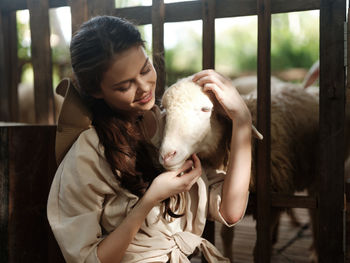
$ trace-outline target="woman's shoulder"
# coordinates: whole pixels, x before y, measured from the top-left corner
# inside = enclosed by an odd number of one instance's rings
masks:
[[[82,177],[84,181],[89,180],[89,177],[93,177],[98,179],[100,181],[105,181],[117,188],[118,183],[113,174],[108,163],[105,158],[103,148],[100,143],[96,131],[92,126],[90,128],[81,132],[77,139],[71,147],[66,155],[62,161],[59,168],[57,172],[63,173],[68,177],[73,174],[78,177]]]

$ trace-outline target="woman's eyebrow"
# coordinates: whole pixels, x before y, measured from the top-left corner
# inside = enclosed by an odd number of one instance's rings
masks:
[[[141,71],[145,68],[148,63],[149,59],[149,57],[147,57],[145,62],[141,69]]]
[[[131,81],[133,79],[128,79],[121,81],[112,85],[112,87],[117,86],[124,83]],[[149,59],[149,57],[147,57],[145,62],[141,68],[141,71],[145,68],[148,63]]]

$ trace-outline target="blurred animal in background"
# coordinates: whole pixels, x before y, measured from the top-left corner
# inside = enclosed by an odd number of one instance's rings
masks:
[[[34,88],[32,84],[24,83],[20,83],[18,87],[18,92],[19,114],[19,122],[24,123],[28,123],[33,124],[37,123],[36,120],[35,115]],[[54,122],[57,123],[58,117],[63,101],[63,97],[54,92],[54,116],[55,118]],[[61,88],[57,87],[57,89]]]

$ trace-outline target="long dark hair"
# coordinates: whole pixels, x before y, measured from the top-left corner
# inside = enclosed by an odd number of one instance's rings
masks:
[[[145,141],[133,121],[128,117],[111,109],[102,99],[96,99],[92,95],[100,91],[100,84],[104,74],[108,69],[112,62],[116,54],[138,45],[144,46],[144,42],[141,37],[140,33],[134,25],[123,19],[110,16],[99,16],[91,19],[83,24],[79,30],[74,34],[71,43],[70,48],[72,68],[76,78],[78,90],[83,99],[91,109],[93,117],[93,123],[101,144],[103,145],[106,159],[109,164],[114,175],[123,187],[139,197],[143,195],[155,177],[163,171],[160,165],[155,162],[156,158],[156,149],[150,144]],[[177,217],[169,208],[169,200],[165,201],[165,210],[169,215]]]

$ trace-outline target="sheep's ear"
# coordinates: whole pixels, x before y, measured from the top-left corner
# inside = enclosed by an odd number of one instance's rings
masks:
[[[211,94],[210,98],[211,96],[214,106],[214,110],[217,114],[226,118],[229,119],[229,118],[226,112],[220,103],[215,97],[215,95],[211,93]]]
[[[216,100],[214,100],[214,109],[217,114],[226,118],[226,119],[230,119],[229,118],[226,112],[219,102]],[[252,125],[252,133],[253,137],[259,140],[263,140],[263,135],[258,131],[254,125]]]

